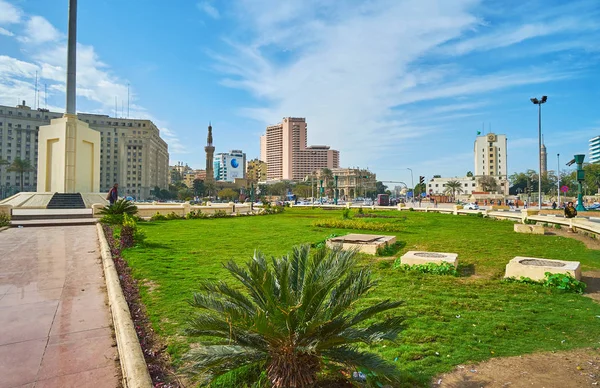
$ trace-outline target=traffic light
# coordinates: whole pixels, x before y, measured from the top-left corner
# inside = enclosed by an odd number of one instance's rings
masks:
[[[420,185],[424,185],[425,176],[424,178],[424,176],[420,176],[419,179],[419,183]]]

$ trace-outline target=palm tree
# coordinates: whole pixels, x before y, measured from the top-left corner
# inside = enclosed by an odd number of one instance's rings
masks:
[[[22,159],[17,157],[12,163],[7,170],[9,172],[15,172],[19,173],[20,179],[20,191],[23,192],[24,188],[24,173],[29,172],[35,170],[29,159]]]
[[[453,201],[456,193],[460,193],[459,194],[463,192],[462,184],[457,180],[451,180],[447,182],[446,183],[444,193],[449,194],[451,194]]]
[[[244,268],[231,261],[223,265],[247,292],[242,294],[238,287],[222,282],[204,282],[191,301],[192,306],[202,310],[190,319],[187,333],[194,336],[211,336],[211,343],[191,350],[187,355],[192,373],[197,374],[206,382],[239,368],[264,368],[272,387],[310,387],[317,381],[317,376],[321,371],[342,368],[357,368],[366,369],[388,380],[396,376],[396,368],[378,356],[358,349],[355,344],[370,344],[383,340],[395,340],[400,330],[401,318],[393,317],[365,326],[377,314],[398,307],[402,302],[385,300],[362,309],[354,308],[355,302],[375,286],[368,268],[356,268],[355,251],[348,251],[319,249],[312,255],[308,245],[293,247],[293,254],[269,260],[261,252],[255,252],[253,259]]]

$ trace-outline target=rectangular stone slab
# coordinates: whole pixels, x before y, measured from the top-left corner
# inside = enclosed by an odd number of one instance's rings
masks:
[[[553,260],[540,258],[526,257],[517,256],[511,260],[506,266],[505,278],[513,277],[517,279],[521,277],[526,277],[537,281],[545,279],[545,272],[569,274],[579,280],[581,279],[581,271],[580,262],[572,261]]]
[[[458,267],[458,254],[454,253],[431,252],[421,251],[409,251],[401,257],[401,264],[413,265],[417,265],[433,263],[436,264],[449,263],[455,266],[455,268]]]
[[[348,235],[336,237],[333,238],[329,241],[336,242],[371,242],[377,240],[382,237],[385,237],[380,235],[364,234],[348,234]]]

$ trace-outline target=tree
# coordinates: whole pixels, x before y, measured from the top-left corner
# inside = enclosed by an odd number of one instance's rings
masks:
[[[20,191],[22,192],[24,189],[24,173],[29,172],[35,170],[30,160],[17,157],[9,167],[7,170],[9,172],[15,172],[19,174],[20,178]]]
[[[193,182],[193,187],[194,193],[195,195],[200,197],[204,196],[205,190],[205,188],[204,181],[203,181],[199,179],[195,179]]]
[[[239,197],[239,193],[230,188],[226,188],[224,189],[219,191],[217,196],[221,199],[227,199],[232,201],[238,198]]]
[[[483,176],[479,178],[479,184],[484,192],[494,192],[498,191],[498,184],[495,178],[491,176]]]
[[[463,192],[462,184],[457,180],[451,180],[446,182],[445,187],[444,193],[449,194],[450,194],[454,201],[455,193],[459,194]]]
[[[160,193],[161,189],[157,186],[155,186],[150,192],[151,195],[159,199],[160,199]]]
[[[310,185],[301,184],[297,184],[293,189],[293,193],[298,197],[301,198],[305,198],[310,197],[311,193],[311,189]]]
[[[382,183],[381,181],[377,181],[376,184],[376,194],[385,194],[386,192],[387,186]]]
[[[356,251],[328,250],[320,249],[311,255],[309,245],[294,247],[292,254],[277,258],[268,258],[260,252],[255,252],[254,257],[244,268],[231,261],[223,265],[239,284],[230,286],[228,282],[206,281],[200,285],[200,290],[193,295],[191,305],[199,310],[190,320],[187,333],[193,336],[209,336],[212,340],[191,350],[187,356],[191,370],[207,382],[219,376],[241,368],[264,368],[272,387],[308,387],[316,384],[318,373],[324,369],[366,369],[383,378],[397,376],[393,365],[357,346],[362,343],[368,345],[384,340],[394,340],[401,329],[402,317],[386,317],[383,321],[373,322],[376,315],[402,305],[399,301],[384,300],[359,309],[355,303],[376,285],[367,267],[357,266]],[[239,291],[244,287],[245,293]]]
[[[468,171],[466,174],[466,177],[473,177],[473,173],[472,171]]]
[[[321,170],[320,179],[324,180],[323,184],[323,188],[324,187],[328,194],[328,195],[332,193],[335,186],[333,172],[328,168],[322,168]]]

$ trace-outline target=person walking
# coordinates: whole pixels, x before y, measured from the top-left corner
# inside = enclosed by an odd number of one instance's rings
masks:
[[[110,205],[113,205],[118,199],[118,183],[115,183],[109,192],[106,199],[109,200]]]
[[[573,203],[574,202],[568,202],[567,206],[564,211],[565,218],[574,218],[576,215],[577,217],[577,210],[574,208]]]

